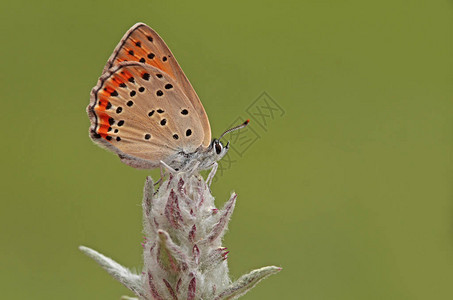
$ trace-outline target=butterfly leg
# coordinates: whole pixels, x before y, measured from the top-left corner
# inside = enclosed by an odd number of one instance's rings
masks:
[[[217,171],[218,167],[218,163],[216,162],[215,162],[212,167],[211,171],[208,176],[206,182],[210,188],[212,181]]]
[[[155,186],[156,186],[162,182],[165,176],[165,172],[162,165],[160,167],[160,179],[155,182],[154,185]]]
[[[193,174],[197,172],[198,172],[198,168],[200,164],[200,162],[199,161],[195,162],[192,166],[188,166],[186,169],[188,173],[192,175]]]
[[[162,167],[163,167],[171,173],[173,173],[173,174],[177,172],[177,171],[168,165],[163,161],[162,160],[160,161],[161,165],[161,169],[162,171]]]

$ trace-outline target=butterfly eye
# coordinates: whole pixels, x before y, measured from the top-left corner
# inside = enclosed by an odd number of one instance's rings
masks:
[[[220,143],[216,143],[215,146],[216,153],[219,155],[220,154],[222,150],[222,145],[221,147]]]

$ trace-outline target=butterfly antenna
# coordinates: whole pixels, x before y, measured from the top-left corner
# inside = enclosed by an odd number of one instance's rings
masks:
[[[227,130],[223,133],[221,135],[218,139],[219,140],[225,135],[231,132],[241,129],[245,127],[249,124],[250,120],[248,118],[245,122],[239,125],[234,127]]]

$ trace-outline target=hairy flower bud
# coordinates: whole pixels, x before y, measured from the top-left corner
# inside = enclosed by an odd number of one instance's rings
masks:
[[[134,274],[126,268],[97,252],[89,248],[81,246],[82,251],[94,259],[109,273],[127,287],[140,299],[146,300],[157,299],[237,299],[248,291],[264,278],[282,269],[274,266],[261,268],[243,276],[236,281],[232,283],[228,274],[227,255],[229,251],[221,243],[235,206],[237,196],[234,192],[221,210],[216,209],[209,187],[201,175],[188,172],[176,172],[171,174],[167,180],[162,183],[156,193],[151,177],[146,178],[142,208],[143,207],[144,240],[142,244],[144,252],[144,268],[142,274]],[[127,297],[123,299],[133,299]]]

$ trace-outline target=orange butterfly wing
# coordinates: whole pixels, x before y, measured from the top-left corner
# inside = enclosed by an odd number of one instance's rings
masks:
[[[177,82],[185,95],[189,98],[197,113],[204,130],[204,135],[202,145],[208,147],[211,141],[211,132],[209,120],[202,104],[195,91],[171,52],[163,40],[155,31],[145,24],[141,23],[137,23],[129,29],[118,44],[103,70],[103,74],[113,67],[124,61],[135,61],[150,65],[164,72]]]

